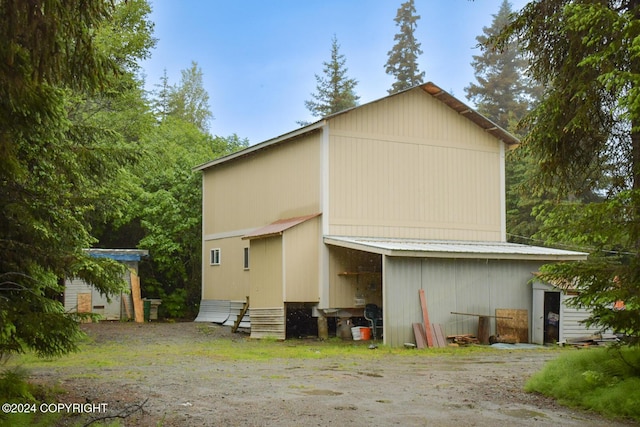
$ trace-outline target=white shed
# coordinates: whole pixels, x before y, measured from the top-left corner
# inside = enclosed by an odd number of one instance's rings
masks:
[[[589,315],[588,311],[569,306],[568,301],[575,296],[575,293],[567,292],[551,284],[535,281],[533,287],[532,313],[531,317],[532,327],[532,343],[538,344],[557,343],[563,343],[569,340],[601,333],[601,329],[593,326],[588,328],[583,322]]]
[[[66,312],[87,312],[101,315],[103,320],[125,320],[133,318],[133,305],[131,292],[110,296],[109,299],[92,286],[77,278],[65,279],[64,304]],[[138,264],[142,257],[148,256],[148,251],[132,249],[90,249],[86,251],[91,257],[100,258],[109,258],[121,262],[127,266],[127,271],[123,278],[127,282],[129,291],[131,287],[131,274],[138,274]]]

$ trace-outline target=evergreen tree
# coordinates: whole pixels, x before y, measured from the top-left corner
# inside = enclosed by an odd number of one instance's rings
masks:
[[[487,45],[487,41],[501,32],[509,23],[512,12],[511,5],[507,0],[503,0],[498,13],[493,15],[492,26],[483,28],[483,35],[475,37],[480,46],[484,46],[481,55],[474,55],[472,65],[477,83],[472,83],[465,88],[467,98],[475,103],[478,111],[503,128],[514,131],[517,124],[530,110],[533,103],[540,96],[541,86],[527,76],[528,62],[519,48],[516,39],[512,41],[499,50]]]
[[[395,81],[388,93],[391,94],[410,88],[422,83],[426,73],[419,71],[417,62],[418,56],[423,53],[415,37],[414,33],[417,26],[417,20],[421,17],[416,12],[414,0],[409,0],[401,5],[394,20],[401,31],[394,36],[395,44],[392,49],[388,52],[388,59],[385,65],[385,72],[395,77]]]
[[[163,69],[163,74],[160,78],[160,83],[155,85],[157,89],[153,91],[155,98],[151,102],[155,113],[159,122],[165,121],[170,110],[169,107],[169,101],[172,89],[169,83],[169,80],[166,69]]]
[[[310,94],[314,100],[305,101],[305,105],[314,117],[324,117],[344,110],[356,106],[359,98],[355,93],[354,89],[357,84],[356,80],[345,76],[348,70],[345,66],[346,61],[345,56],[339,53],[339,45],[335,34],[332,39],[331,58],[329,62],[323,62],[324,67],[323,69],[324,77],[316,74],[315,76],[317,84],[316,88],[317,93]]]
[[[545,91],[539,103],[524,122],[529,131],[523,138],[523,143],[540,167],[537,182],[541,186],[559,188],[562,202],[543,206],[544,227],[540,235],[550,242],[572,244],[592,249],[588,262],[546,265],[542,278],[554,283],[576,285],[579,292],[573,300],[578,306],[589,308],[591,313],[587,323],[629,334],[639,344],[640,320],[640,102],[640,51],[632,47],[640,37],[640,0],[603,1],[577,0],[547,0],[529,3],[496,39],[504,46],[514,36],[530,58],[532,75],[544,85]],[[573,196],[590,192],[596,191],[607,196],[604,201],[593,203],[574,201]],[[612,310],[617,301],[624,301],[626,310]]]
[[[475,38],[482,49],[482,55],[474,55],[472,63],[477,83],[471,83],[465,90],[468,99],[474,102],[478,111],[500,126],[516,135],[527,131],[518,128],[518,124],[531,109],[541,93],[541,86],[527,75],[528,62],[518,45],[517,40],[512,40],[500,50],[487,42],[496,37],[510,22],[512,12],[511,5],[507,0],[503,0],[498,13],[494,14],[491,26],[483,28],[483,34]],[[506,153],[506,189],[507,231],[509,240],[513,242],[530,243],[529,238],[538,231],[539,225],[532,212],[541,201],[542,194],[531,192],[532,187],[526,184],[536,167],[531,156],[525,155],[525,150],[517,149]]]
[[[78,277],[85,280],[107,295],[119,293],[126,287],[122,277],[123,267],[114,261],[90,259],[82,250],[95,243],[91,222],[107,217],[117,204],[116,189],[112,184],[124,167],[136,162],[138,147],[130,140],[126,124],[137,123],[138,104],[125,115],[118,109],[134,100],[137,81],[131,76],[135,59],[146,53],[153,42],[148,31],[152,27],[145,18],[150,11],[145,0],[122,2],[69,0],[62,5],[36,1],[0,1],[0,87],[0,356],[30,349],[43,356],[60,355],[76,349],[76,340],[80,334],[77,316],[67,313],[57,297],[62,293],[61,282],[64,278]],[[117,129],[108,125],[104,113],[108,107],[123,120]],[[132,30],[116,34],[112,28],[130,28],[128,19],[137,16],[142,22]]]

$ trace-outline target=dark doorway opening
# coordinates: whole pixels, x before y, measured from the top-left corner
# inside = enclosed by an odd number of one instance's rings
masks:
[[[544,344],[554,344],[558,342],[560,338],[559,332],[560,330],[560,292],[550,292],[548,291],[544,293]]]
[[[286,309],[286,339],[299,338],[318,337],[318,329],[317,318],[312,316],[312,307],[303,303],[299,304],[287,304]]]

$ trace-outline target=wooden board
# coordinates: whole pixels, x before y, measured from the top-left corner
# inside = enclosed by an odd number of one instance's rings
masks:
[[[478,332],[477,337],[481,345],[482,344],[489,344],[490,334],[490,318],[487,316],[480,316],[478,320]]]
[[[139,276],[132,269],[130,274],[131,280],[131,293],[133,301],[134,313],[134,319],[136,323],[144,323],[144,313],[143,302],[141,296],[140,281]]]
[[[132,319],[131,318],[131,310],[129,300],[129,295],[127,294],[122,293],[121,296],[121,300],[125,310],[126,320]]]
[[[504,336],[515,337],[517,343],[525,343],[529,342],[529,325],[528,310],[524,309],[496,309],[496,334],[499,336]],[[505,317],[509,318],[511,319],[505,319]]]
[[[424,329],[426,337],[426,343],[428,347],[433,347],[434,345],[432,330],[428,315],[426,297],[423,289],[420,289],[419,292],[420,299],[423,316]]]
[[[92,313],[92,293],[77,293],[77,313]],[[92,318],[85,318],[82,322],[90,323]]]
[[[413,323],[413,329],[415,337],[417,349],[424,349],[426,346],[426,340],[425,333],[423,327],[423,325],[419,323]]]
[[[442,348],[447,346],[447,341],[444,335],[443,329],[441,324],[433,324],[433,328],[435,340],[436,347],[438,347]]]
[[[91,313],[92,309],[92,293],[77,293],[77,313]]]

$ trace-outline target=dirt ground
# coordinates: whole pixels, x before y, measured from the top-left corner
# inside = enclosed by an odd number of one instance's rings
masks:
[[[506,350],[455,357],[443,355],[410,357],[382,354],[384,350],[372,349],[381,353],[381,357],[352,360],[339,357],[261,361],[226,360],[213,362],[208,354],[194,355],[172,364],[150,363],[141,358],[119,366],[103,368],[80,368],[31,369],[32,381],[54,385],[67,391],[60,398],[62,402],[79,402],[108,403],[108,414],[115,414],[132,405],[144,402],[143,411],[122,420],[123,425],[132,426],[372,426],[497,426],[621,426],[634,424],[606,420],[594,414],[559,406],[554,400],[522,391],[524,381],[547,361],[558,356],[558,351]],[[230,328],[198,323],[161,323],[138,325],[130,323],[101,323],[82,326],[96,342],[125,342],[146,343],[161,357],[163,347],[169,343],[189,345],[203,340],[246,339],[247,334],[231,334]]]

